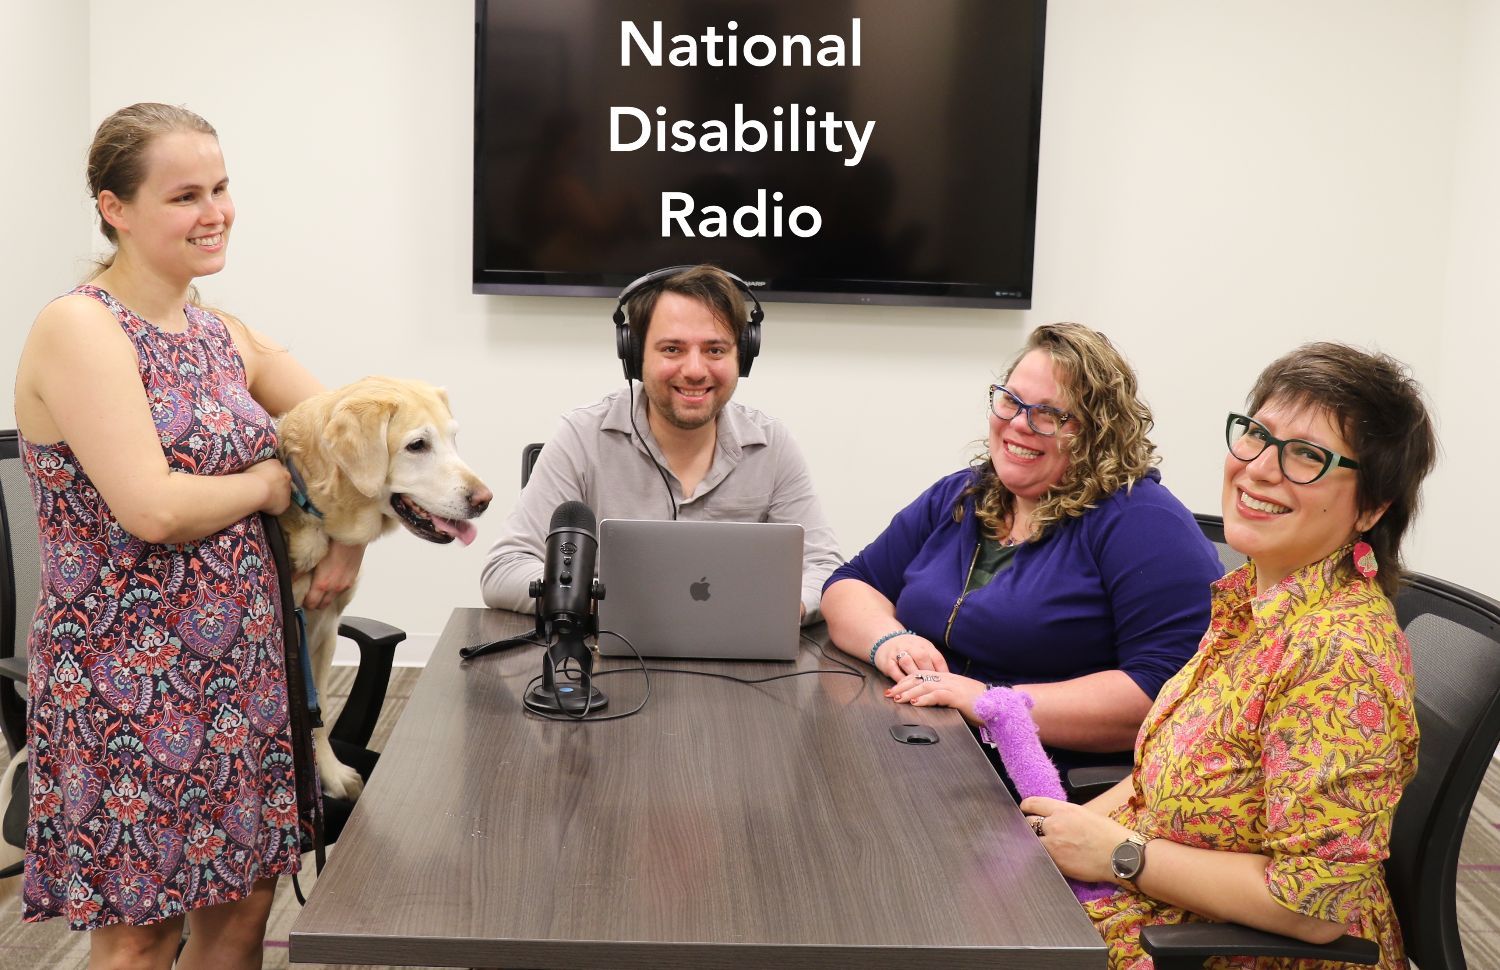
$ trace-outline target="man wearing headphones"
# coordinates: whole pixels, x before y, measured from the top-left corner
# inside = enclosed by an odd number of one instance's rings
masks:
[[[731,400],[739,377],[748,375],[760,348],[761,306],[743,280],[712,265],[670,267],[647,274],[624,288],[615,311],[617,349],[627,378],[627,388],[612,392],[599,403],[564,414],[559,430],[546,444],[500,538],[490,550],[480,579],[485,603],[492,607],[532,613],[531,580],[542,578],[549,519],[560,503],[579,500],[594,510],[598,519],[613,518],[793,522],[805,528],[802,591],[803,623],[817,620],[822,583],[843,562],[800,451],[782,422]],[[636,398],[634,381],[641,381],[644,393]]]

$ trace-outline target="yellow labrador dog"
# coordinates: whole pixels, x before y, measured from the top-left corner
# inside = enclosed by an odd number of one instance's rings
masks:
[[[279,517],[294,572],[293,593],[300,606],[311,586],[311,571],[326,555],[331,540],[353,545],[366,544],[400,524],[416,535],[433,543],[472,542],[477,532],[471,520],[486,511],[493,493],[458,456],[455,444],[456,426],[445,391],[420,381],[369,376],[348,385],[313,396],[284,415],[278,426],[282,457],[303,481],[309,507],[294,505]],[[339,620],[353,593],[352,589],[338,596],[333,604],[307,613],[307,645],[316,684],[325,684],[333,655]],[[316,757],[325,794],[356,799],[364,786],[357,772],[337,760],[327,740],[327,727],[315,730]]]

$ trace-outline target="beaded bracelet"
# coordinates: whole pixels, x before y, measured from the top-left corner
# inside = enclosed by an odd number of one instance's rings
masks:
[[[914,630],[906,629],[902,629],[884,634],[875,641],[870,651],[868,661],[873,667],[875,664],[875,659],[879,648],[890,639],[905,635],[916,635]]]

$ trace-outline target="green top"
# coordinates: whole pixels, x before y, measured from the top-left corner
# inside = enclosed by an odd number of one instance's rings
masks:
[[[991,536],[982,535],[978,555],[973,564],[965,589],[965,594],[986,585],[996,576],[1012,564],[1019,544],[1003,544]]]

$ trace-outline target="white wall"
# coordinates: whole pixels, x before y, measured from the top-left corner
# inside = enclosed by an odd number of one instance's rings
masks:
[[[1495,446],[1494,390],[1500,353],[1500,185],[1500,47],[1500,5],[1489,0],[1471,0],[1463,5],[1462,39],[1454,54],[1461,75],[1457,95],[1451,231],[1445,277],[1436,293],[1446,299],[1441,329],[1432,333],[1439,360],[1430,384],[1442,406],[1445,460],[1426,493],[1427,508],[1414,552],[1417,565],[1434,572],[1450,571],[1454,578],[1500,599],[1500,564],[1494,551],[1500,529],[1489,509],[1500,474],[1500,455]]]
[[[963,462],[984,430],[984,390],[1034,324],[1072,318],[1105,330],[1136,363],[1157,418],[1166,481],[1195,510],[1218,510],[1222,420],[1266,361],[1304,340],[1330,337],[1382,348],[1411,363],[1432,394],[1447,451],[1413,547],[1413,565],[1500,596],[1500,567],[1487,551],[1500,532],[1474,501],[1498,477],[1486,430],[1496,291],[1485,268],[1497,262],[1496,136],[1490,123],[1500,108],[1500,32],[1492,3],[1343,0],[1321,3],[1050,2],[1034,310],[1029,312],[768,305],[765,353],[738,396],[787,420],[805,448],[846,551],[855,552],[918,490]],[[142,98],[186,103],[219,126],[240,216],[229,270],[203,283],[206,296],[284,341],[329,384],[380,371],[436,379],[452,391],[466,455],[498,493],[474,548],[437,548],[399,534],[371,549],[355,610],[388,619],[430,643],[453,605],[478,605],[478,565],[516,492],[520,446],[549,436],[557,414],[620,384],[606,300],[480,297],[468,293],[473,11],[469,0],[332,0],[207,6],[182,0],[93,1],[88,8],[87,118],[49,110],[35,140],[39,168],[81,181],[80,144],[108,111]],[[87,225],[39,238],[77,213],[64,197],[20,197],[8,240],[53,278],[6,259],[6,300],[23,274],[28,298],[9,318],[27,321],[85,252]],[[36,64],[78,48],[81,33],[53,30],[24,52]],[[70,87],[27,78],[20,91],[55,90],[65,105]],[[24,5],[6,0],[6,29]]]
[[[69,288],[85,272],[89,227],[84,186],[84,158],[92,128],[88,100],[88,4],[82,0],[36,3],[25,0],[0,0],[0,90],[5,108],[4,135],[0,139],[0,305],[0,382],[0,420],[5,428],[15,428],[11,379],[31,320],[48,300]]]

